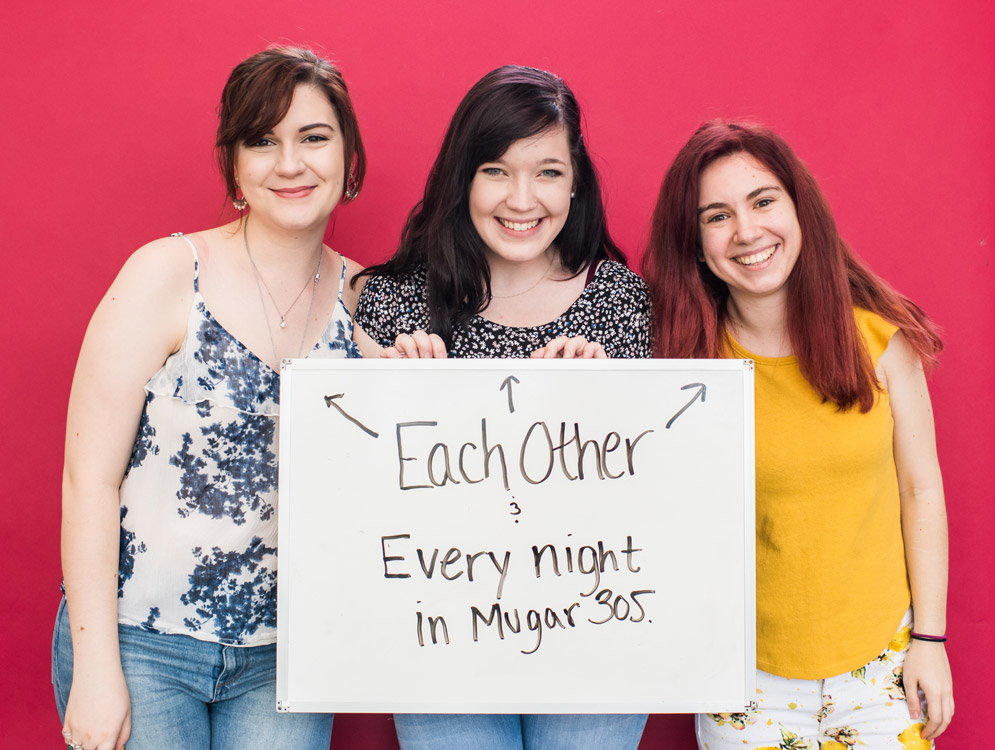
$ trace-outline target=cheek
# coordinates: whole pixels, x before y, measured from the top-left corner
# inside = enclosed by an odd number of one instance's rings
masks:
[[[705,261],[711,266],[715,261],[724,257],[724,248],[725,244],[720,236],[714,231],[703,231],[699,239],[700,245],[698,252],[699,259],[703,256]]]
[[[343,153],[332,151],[323,155],[321,159],[321,171],[328,175],[328,179],[334,182],[344,182],[345,178],[345,163]]]
[[[479,223],[489,217],[495,203],[491,194],[493,191],[488,190],[488,186],[475,180],[472,184],[468,197],[468,206],[470,215],[473,222],[479,227]]]
[[[555,217],[558,222],[565,223],[572,206],[572,202],[570,198],[570,190],[557,189],[544,196],[542,202],[550,214]]]

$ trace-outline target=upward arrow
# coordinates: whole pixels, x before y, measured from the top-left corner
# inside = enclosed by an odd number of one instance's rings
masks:
[[[514,413],[515,409],[513,402],[512,386],[512,382],[517,383],[521,383],[515,376],[511,375],[504,379],[499,389],[500,390],[504,390],[507,386],[507,391],[508,405],[510,413]]]

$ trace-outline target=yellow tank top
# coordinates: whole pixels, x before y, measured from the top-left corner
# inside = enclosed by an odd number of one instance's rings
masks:
[[[755,359],[756,423],[757,666],[764,671],[789,678],[820,679],[855,670],[878,656],[894,635],[910,602],[901,526],[899,493],[893,451],[893,419],[887,392],[882,391],[866,415],[855,408],[841,413],[833,403],[824,403],[803,377],[795,357],[770,358],[754,355],[730,339],[731,357]],[[855,319],[875,366],[897,328],[871,312],[855,308]]]

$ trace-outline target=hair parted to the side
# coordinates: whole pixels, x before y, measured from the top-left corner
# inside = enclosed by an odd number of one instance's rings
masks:
[[[513,143],[561,126],[567,134],[574,175],[574,194],[566,223],[554,241],[564,267],[575,275],[584,269],[601,253],[624,264],[625,258],[608,233],[599,181],[581,132],[581,114],[574,94],[558,76],[535,68],[507,65],[489,72],[469,90],[459,105],[451,121],[438,156],[430,171],[422,199],[409,213],[398,249],[388,262],[368,268],[362,274],[391,275],[407,274],[422,266],[426,268],[430,329],[451,346],[453,331],[487,306],[490,298],[490,277],[485,245],[472,223],[469,208],[470,186],[479,165],[499,159]]]
[[[235,164],[238,148],[265,135],[285,117],[291,105],[296,88],[301,85],[314,86],[326,95],[337,115],[342,132],[347,182],[355,187],[354,195],[358,194],[365,176],[366,157],[357,119],[345,81],[336,66],[307,49],[284,46],[274,46],[249,57],[234,68],[223,90],[218,113],[219,119],[215,148],[220,171],[225,182],[228,200],[236,197]],[[351,198],[344,194],[340,202],[348,202]]]
[[[803,242],[788,283],[787,322],[791,344],[807,382],[825,399],[845,410],[857,405],[863,413],[872,407],[878,386],[872,363],[852,315],[853,306],[873,311],[899,328],[928,369],[935,366],[942,345],[936,328],[923,311],[870,270],[840,237],[831,211],[812,174],[782,138],[764,126],[715,120],[702,124],[678,154],[664,179],[653,216],[650,242],[643,259],[643,273],[650,286],[654,315],[654,340],[657,357],[712,358],[725,354],[728,288],[698,257],[700,246],[699,189],[702,172],[719,157],[740,153],[749,154],[777,177],[794,203]]]

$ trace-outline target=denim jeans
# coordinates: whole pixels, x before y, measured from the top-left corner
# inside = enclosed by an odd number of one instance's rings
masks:
[[[612,714],[608,715],[584,714],[559,715],[423,714],[395,714],[394,719],[401,750],[448,750],[452,748],[463,750],[635,750],[639,744],[647,715]]]
[[[119,625],[119,636],[122,665],[131,701],[132,731],[126,750],[162,750],[169,747],[190,750],[329,750],[333,715],[277,713],[275,687],[276,673],[275,644],[250,647],[225,646],[180,635],[151,633],[133,626]],[[53,640],[53,683],[60,720],[64,719],[73,673],[73,652],[65,598],[60,604]]]

